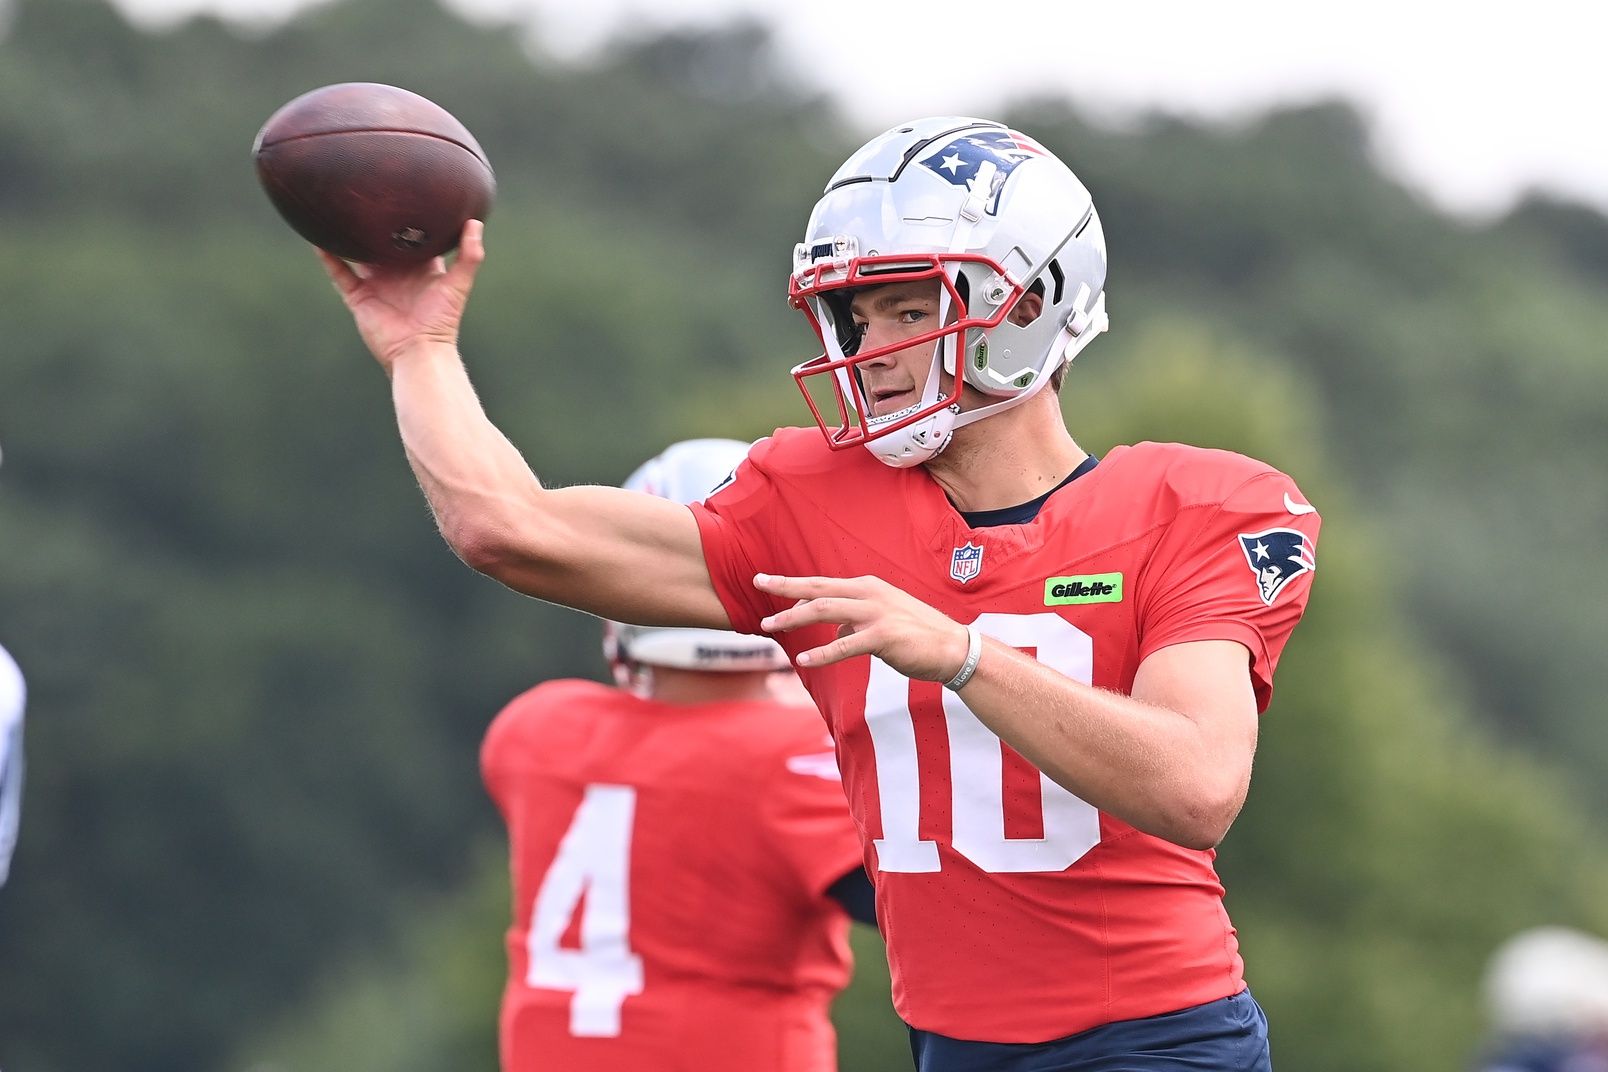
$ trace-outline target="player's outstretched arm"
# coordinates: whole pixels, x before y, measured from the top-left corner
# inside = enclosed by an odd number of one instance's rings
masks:
[[[320,250],[319,255],[373,356],[389,374],[403,447],[446,541],[466,563],[520,592],[616,620],[634,623],[729,628],[729,620],[710,582],[695,520],[686,506],[652,496],[607,487],[544,488],[522,456],[485,414],[457,351],[459,327],[476,272],[484,258],[481,222],[468,221],[456,259],[400,269],[359,269]]]

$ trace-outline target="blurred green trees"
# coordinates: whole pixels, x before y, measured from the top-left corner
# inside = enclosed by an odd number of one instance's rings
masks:
[[[537,677],[601,672],[592,622],[506,592],[459,566],[437,540],[396,443],[386,389],[311,258],[255,188],[248,151],[258,125],[290,96],[331,81],[386,80],[431,96],[465,120],[497,165],[501,192],[464,345],[489,412],[553,482],[615,481],[670,439],[699,434],[754,436],[807,416],[784,370],[811,351],[809,332],[781,298],[790,247],[822,181],[866,132],[793,89],[759,28],[630,40],[581,65],[559,64],[513,27],[470,24],[427,0],[344,0],[251,34],[204,18],[159,33],[135,31],[102,0],[14,0],[0,51],[0,399],[0,637],[30,676],[30,779],[13,882],[0,893],[0,1065],[38,1072],[487,1067],[505,911],[497,824],[477,785],[476,745],[491,712]],[[1247,808],[1222,851],[1230,902],[1282,1067],[1457,1070],[1479,1028],[1475,981],[1487,951],[1515,927],[1552,920],[1608,931],[1604,695],[1608,594],[1599,535],[1608,512],[1608,368],[1600,361],[1608,222],[1592,210],[1535,199],[1490,226],[1445,218],[1377,171],[1359,118],[1340,104],[1292,110],[1231,130],[1161,119],[1121,132],[1090,125],[1064,100],[1023,101],[1011,117],[1065,157],[1094,189],[1112,247],[1112,334],[1078,359],[1063,400],[1086,447],[1152,437],[1246,450],[1293,472],[1327,518],[1312,611],[1286,653]],[[846,1070],[890,1068],[903,1059],[873,941],[841,1012]]]

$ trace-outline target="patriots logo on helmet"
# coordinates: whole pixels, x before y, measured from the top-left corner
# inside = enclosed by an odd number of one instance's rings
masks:
[[[919,162],[925,167],[954,185],[966,187],[989,198],[986,210],[990,215],[997,214],[999,195],[1006,178],[1018,165],[1036,156],[1046,156],[1045,150],[1024,135],[1006,130],[986,130],[968,134],[953,140]],[[977,190],[975,184],[981,175],[984,162],[994,164],[988,190]]]
[[[1271,606],[1278,595],[1291,580],[1304,573],[1315,572],[1315,549],[1306,534],[1294,529],[1276,528],[1252,534],[1239,534],[1239,540],[1251,571],[1256,575],[1260,596],[1264,604]]]

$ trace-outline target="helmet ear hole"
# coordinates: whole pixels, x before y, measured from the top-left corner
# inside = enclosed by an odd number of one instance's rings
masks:
[[[1065,282],[1065,276],[1057,259],[1052,259],[1047,268],[1053,281],[1054,287],[1050,304],[1058,307],[1063,298]],[[1042,278],[1034,284],[1039,287],[1042,294]]]
[[[1014,305],[1007,318],[1007,322],[1018,327],[1027,327],[1036,321],[1043,312],[1045,304],[1043,298],[1045,287],[1040,279],[1034,282]]]

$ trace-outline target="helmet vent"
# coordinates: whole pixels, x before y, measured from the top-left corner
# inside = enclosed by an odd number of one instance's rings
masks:
[[[1062,302],[1065,276],[1057,260],[1052,259],[1049,264],[1048,269],[1054,284],[1053,295],[1051,304],[1057,306]]]
[[[1085,212],[1082,220],[1073,233],[1073,238],[1080,238],[1094,218],[1092,203]]]

